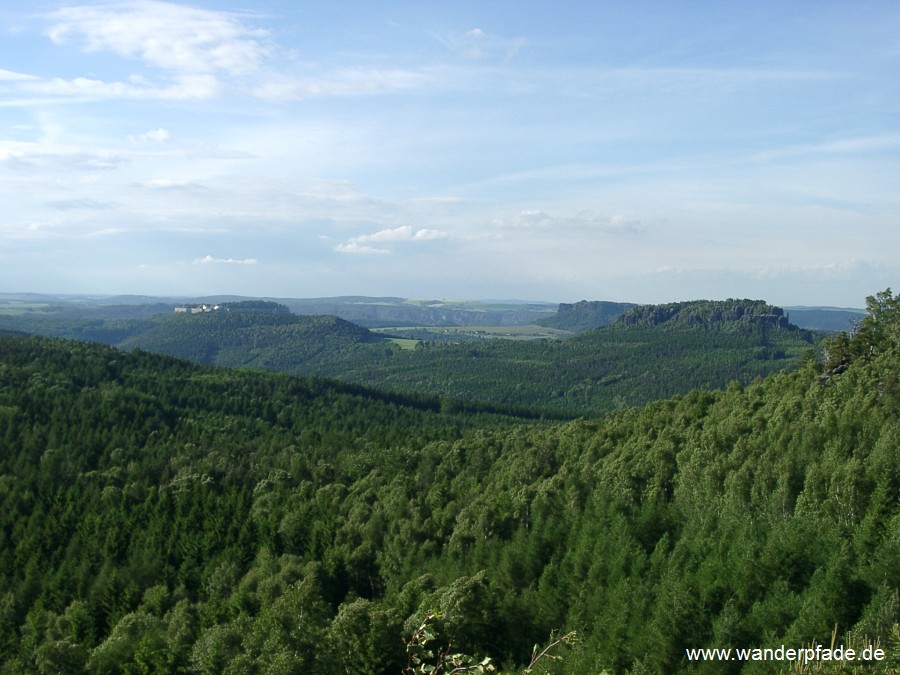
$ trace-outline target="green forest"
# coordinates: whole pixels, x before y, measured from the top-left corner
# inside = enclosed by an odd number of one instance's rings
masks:
[[[678,306],[674,315],[653,315],[638,307],[622,322],[561,342],[460,344],[399,351],[331,318],[347,341],[329,342],[331,361],[360,344],[383,353],[344,381],[247,368],[246,351],[214,341],[215,366],[201,343],[182,357],[63,339],[10,334],[0,336],[0,673],[608,673],[772,673],[782,663],[689,660],[689,649],[877,644],[886,656],[857,672],[900,672],[900,297],[887,290],[868,298],[868,314],[856,331],[819,342],[768,309],[729,315],[720,304]],[[301,330],[289,313],[263,313],[278,330],[246,331],[261,356],[266,335]],[[172,321],[247,321],[236,314],[172,317]],[[567,421],[540,414],[535,407],[581,415]],[[581,400],[572,386],[587,372],[592,379]],[[437,389],[409,385],[438,377]],[[607,399],[591,393],[620,384]],[[408,358],[404,371],[384,364]],[[522,393],[502,396],[513,381]]]
[[[146,316],[148,309],[141,306],[142,317],[129,319],[60,313],[5,316],[1,324],[24,332],[102,342],[128,351],[137,348],[211,365],[257,369],[329,377],[399,393],[546,411],[548,415],[594,416],[609,410],[639,405],[697,388],[722,388],[734,379],[746,384],[759,377],[794,367],[817,346],[822,335],[791,326],[782,310],[759,300],[698,301],[639,307],[618,303],[581,303],[560,317],[593,316],[598,307],[610,324],[563,339],[523,341],[501,339],[421,341],[414,349],[405,349],[389,338],[335,316],[292,314],[285,305],[272,302],[239,302],[223,305],[220,311]],[[106,308],[103,316],[117,317],[115,308]]]

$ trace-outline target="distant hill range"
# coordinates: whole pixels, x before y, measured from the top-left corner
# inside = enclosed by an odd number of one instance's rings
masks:
[[[612,324],[625,315],[628,323],[644,322],[653,325],[673,319],[677,322],[692,322],[696,325],[705,321],[724,319],[751,321],[782,321],[807,330],[839,332],[843,331],[852,332],[858,323],[865,315],[865,310],[828,307],[806,307],[798,306],[781,309],[760,301],[748,300],[715,301],[716,312],[725,313],[712,317],[710,306],[705,309],[701,306],[704,301],[692,302],[688,308],[682,303],[640,306],[633,303],[584,300],[573,304],[560,303],[555,315],[536,320],[537,325],[578,333]]]
[[[263,301],[275,302],[300,315],[332,315],[368,328],[404,326],[523,326],[553,315],[556,310],[556,304],[510,300],[463,301],[440,299],[412,299],[396,297],[343,296],[316,298],[253,298],[229,295],[178,297],[61,295],[26,293],[0,294],[0,316],[40,315],[44,317],[94,319],[130,319],[147,318],[158,313],[172,313],[176,307],[195,307]]]
[[[594,300],[560,304],[514,301],[480,301],[422,300],[393,297],[344,296],[316,298],[253,298],[225,295],[184,298],[128,295],[108,296],[41,294],[30,293],[0,294],[0,328],[98,341],[111,344],[125,338],[128,328],[122,325],[110,326],[111,321],[145,320],[162,313],[172,313],[176,307],[230,304],[260,300],[276,302],[299,315],[332,315],[368,328],[400,327],[479,326],[519,326],[534,325],[577,333],[611,324],[628,310],[637,307],[635,303]],[[865,314],[864,309],[792,306],[785,308],[785,314],[793,325],[811,330],[850,331]],[[80,327],[75,333],[67,329],[76,324]]]
[[[366,327],[373,328],[405,326],[515,326],[532,324],[553,314],[553,304],[507,301],[472,301],[418,300],[395,297],[344,296],[331,298],[297,299],[279,300],[297,314],[331,314]]]
[[[148,318],[144,312],[160,303],[141,303],[130,320],[125,305],[88,306],[80,317],[76,310],[57,311],[52,304],[43,307],[33,298],[12,302],[0,311],[0,329],[102,342],[128,350],[137,348],[208,364],[282,371],[296,374],[325,376],[398,392],[590,415],[614,407],[635,405],[701,387],[718,388],[733,380],[744,382],[795,366],[801,355],[816,346],[814,335],[791,324],[782,309],[756,300],[701,301],[644,306],[623,303],[585,302],[567,306],[555,315],[558,322],[577,334],[566,339],[522,341],[495,338],[474,342],[396,340],[334,315],[297,315],[286,304],[269,301],[231,301],[210,297],[170,304],[165,312]],[[467,310],[454,303],[410,302],[413,313],[443,320],[460,319]],[[370,299],[357,305],[370,308],[379,304]],[[474,312],[482,322],[491,311]],[[385,301],[391,312],[402,306]],[[592,321],[607,324],[586,330]],[[312,303],[323,310],[327,303]]]
[[[584,300],[573,304],[560,303],[554,316],[536,320],[536,325],[575,332],[580,332],[609,325],[615,321],[628,310],[638,306],[633,303],[624,303],[601,301],[588,301]]]
[[[810,330],[817,330],[837,332],[844,331],[849,333],[854,331],[859,322],[866,316],[865,310],[861,309],[826,307],[801,307],[784,307],[785,311],[791,322],[800,327]]]

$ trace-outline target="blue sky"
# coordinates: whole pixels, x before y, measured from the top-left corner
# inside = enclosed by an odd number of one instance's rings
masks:
[[[862,306],[865,296],[900,282],[900,4],[893,2],[288,2],[205,1],[168,3],[147,0],[109,3],[38,3],[0,9],[0,291],[163,295],[228,293],[303,298],[347,294],[464,299],[511,298],[568,302],[583,299],[658,302],[703,298],[753,297],[781,304]]]

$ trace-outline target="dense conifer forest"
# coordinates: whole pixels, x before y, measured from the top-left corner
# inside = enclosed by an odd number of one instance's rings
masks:
[[[819,359],[809,348],[795,370],[665,398],[644,405],[563,422],[512,415],[492,407],[289,375],[197,365],[173,357],[56,339],[9,335],[0,340],[0,673],[426,673],[449,647],[459,664],[520,673],[543,647],[555,644],[532,672],[585,673],[774,672],[774,663],[689,661],[686,649],[794,646],[838,642],[880,645],[887,657],[864,672],[896,673],[900,665],[900,298],[886,291],[869,298],[869,314],[853,335],[841,334],[825,342]],[[738,330],[671,325],[656,334],[706,339]],[[761,354],[773,349],[770,332],[786,328],[750,321]],[[613,335],[651,335],[621,325]]]

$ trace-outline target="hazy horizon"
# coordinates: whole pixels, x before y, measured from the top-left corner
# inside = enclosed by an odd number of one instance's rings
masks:
[[[900,190],[899,6],[891,2],[631,3],[323,3],[140,0],[113,3],[63,2],[0,9],[4,35],[0,50],[0,291],[59,294],[316,298],[351,295],[469,299],[506,298],[550,303],[586,300],[657,303],[696,299],[757,298],[781,306],[862,307],[866,296],[900,284]]]
[[[247,295],[216,293],[190,295],[180,294],[160,295],[93,293],[41,293],[28,291],[10,292],[0,289],[0,300],[18,296],[27,296],[35,298],[53,298],[73,302],[85,299],[98,301],[140,299],[148,302],[165,301],[194,302],[212,300],[227,302],[231,299],[238,300],[301,301],[338,300],[352,298],[373,299],[386,298],[399,299],[409,302],[483,305],[498,304],[544,305],[551,307],[561,304],[573,304],[583,301],[596,301],[616,303],[627,303],[634,302],[626,299],[594,298],[582,298],[575,300],[539,300],[524,298],[485,298],[398,296],[369,296],[358,294],[349,294],[337,296],[323,296],[305,297],[266,295]],[[770,303],[786,311],[805,309],[857,312],[866,312],[865,301],[857,306],[805,305]],[[697,298],[684,298],[676,302],[737,299],[754,301],[761,300],[767,302],[767,298]]]

